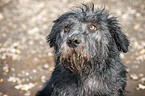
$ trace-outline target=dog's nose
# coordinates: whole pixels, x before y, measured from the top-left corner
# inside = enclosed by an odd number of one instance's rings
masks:
[[[67,42],[68,46],[74,48],[78,46],[81,42],[78,38],[74,37],[72,37],[68,39]]]

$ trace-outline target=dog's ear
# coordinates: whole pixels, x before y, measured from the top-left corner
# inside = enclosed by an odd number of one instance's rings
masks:
[[[128,51],[129,41],[126,36],[121,30],[121,28],[118,23],[118,22],[115,17],[110,17],[112,18],[108,18],[107,23],[108,21],[108,27],[111,34],[114,39],[119,51],[123,51],[125,53]]]
[[[49,42],[50,47],[53,47],[55,42],[55,38],[52,37],[55,37],[51,34],[50,34],[46,37],[48,44]]]
[[[55,25],[54,25],[51,30],[50,34],[46,37],[48,44],[49,42],[50,47],[54,47],[56,44],[56,34]]]

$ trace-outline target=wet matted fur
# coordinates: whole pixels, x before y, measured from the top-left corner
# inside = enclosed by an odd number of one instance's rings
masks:
[[[67,12],[59,17],[58,19],[53,22],[55,23],[52,28],[51,32],[47,37],[50,47],[54,47],[55,68],[50,79],[46,84],[44,88],[35,95],[38,96],[125,96],[126,78],[126,70],[124,65],[120,61],[119,55],[121,51],[125,53],[128,51],[129,42],[125,34],[124,35],[115,17],[110,17],[108,13],[103,9],[99,9],[94,12],[94,4],[86,4],[88,5],[83,4],[82,7],[72,11]]]

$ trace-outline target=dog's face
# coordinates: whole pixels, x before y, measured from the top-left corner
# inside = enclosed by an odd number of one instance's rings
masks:
[[[108,14],[103,10],[99,10],[95,12],[94,13],[94,9],[93,5],[91,6],[84,5],[80,10],[79,10],[68,12],[59,17],[58,19],[54,21],[55,23],[50,34],[47,38],[48,38],[48,41],[51,47],[54,47],[55,54],[60,56],[64,58],[68,58],[73,57],[73,56],[78,57],[82,56],[84,58],[88,58],[88,59],[97,57],[99,58],[106,59],[110,51],[114,52],[120,51],[127,52],[128,50],[129,43],[127,37],[122,33],[121,29],[118,25],[116,18],[112,17],[108,18],[109,14]]]

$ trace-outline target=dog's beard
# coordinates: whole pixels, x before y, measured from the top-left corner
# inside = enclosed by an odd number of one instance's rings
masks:
[[[57,57],[59,57],[59,65],[65,66],[65,67],[69,68],[72,72],[77,73],[81,75],[85,74],[89,74],[92,70],[90,69],[93,69],[94,66],[91,59],[89,55],[86,54],[88,53],[85,53],[83,48],[84,47],[80,46],[76,48],[71,48],[64,45],[64,47],[61,47],[61,48],[58,54],[57,53]]]

